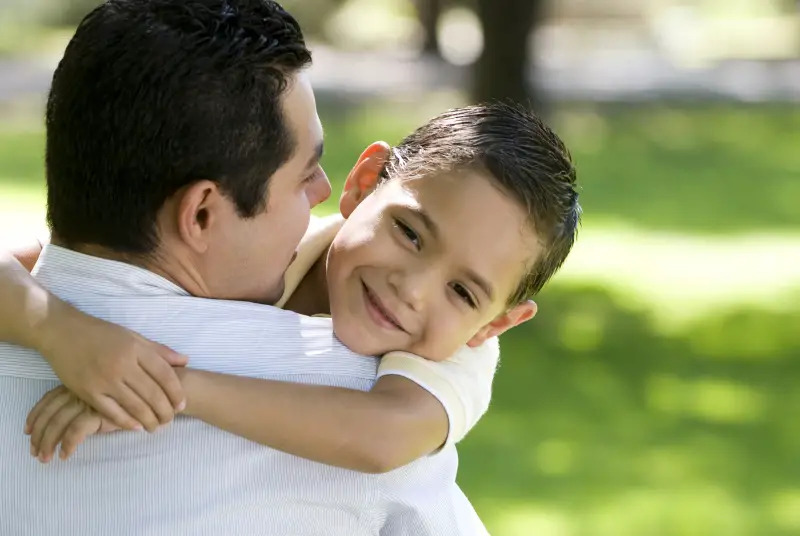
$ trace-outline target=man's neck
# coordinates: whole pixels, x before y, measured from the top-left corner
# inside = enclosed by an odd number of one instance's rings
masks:
[[[309,270],[283,308],[305,315],[310,316],[318,314],[330,314],[330,307],[327,283],[327,261],[329,248],[326,249]]]
[[[209,291],[197,271],[191,268],[190,263],[182,262],[180,257],[165,255],[157,250],[151,254],[133,254],[115,251],[105,247],[93,244],[83,244],[68,246],[61,244],[54,238],[53,243],[62,247],[67,247],[79,253],[104,259],[125,263],[145,269],[158,275],[187,291],[191,295],[199,297],[210,297]]]
[[[52,244],[69,249],[85,255],[121,262],[150,270],[152,269],[146,265],[148,264],[144,255],[137,255],[115,251],[105,247],[93,244],[87,244],[67,245],[54,238]]]

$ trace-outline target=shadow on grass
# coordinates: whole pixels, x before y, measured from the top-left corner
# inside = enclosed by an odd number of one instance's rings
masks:
[[[645,312],[631,311],[598,288],[554,288],[540,299],[540,316],[527,326],[514,329],[502,338],[503,362],[496,380],[494,401],[489,413],[461,445],[460,483],[493,533],[511,536],[537,534],[604,536],[710,535],[786,535],[800,532],[800,388],[800,309],[783,314],[744,310],[707,318],[680,335],[659,335]]]

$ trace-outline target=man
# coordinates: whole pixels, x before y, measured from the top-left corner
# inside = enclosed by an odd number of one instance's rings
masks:
[[[302,69],[311,60],[296,22],[276,4],[262,0],[111,0],[88,15],[79,27],[54,76],[47,109],[48,216],[54,243],[43,251],[35,275],[52,292],[89,313],[126,326],[186,354],[195,368],[258,377],[368,389],[375,380],[376,360],[352,354],[333,337],[329,323],[266,306],[228,300],[272,302],[282,295],[283,275],[308,224],[310,208],[330,195],[330,184],[319,166],[322,134],[312,91]],[[386,475],[365,475],[310,462],[256,445],[193,420],[181,419],[154,434],[111,434],[91,443],[69,464],[41,466],[28,456],[23,428],[26,412],[58,379],[39,354],[0,344],[0,483],[0,534],[342,534],[481,534],[485,531],[454,481],[457,459],[452,447]],[[163,369],[144,362],[140,381],[113,386],[122,418],[129,413],[150,429],[170,418],[172,408],[144,408],[141,402],[166,381]]]

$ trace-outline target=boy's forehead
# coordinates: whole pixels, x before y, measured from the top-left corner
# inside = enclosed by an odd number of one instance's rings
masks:
[[[389,202],[407,211],[428,229],[438,248],[452,260],[466,269],[473,270],[491,281],[497,292],[496,298],[505,300],[515,288],[524,274],[542,253],[540,242],[522,205],[500,188],[492,177],[477,169],[397,180],[388,192]]]

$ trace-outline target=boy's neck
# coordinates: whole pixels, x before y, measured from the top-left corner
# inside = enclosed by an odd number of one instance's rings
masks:
[[[330,314],[330,307],[327,283],[327,260],[329,248],[326,248],[309,270],[283,308],[305,315],[310,316],[320,314]]]

